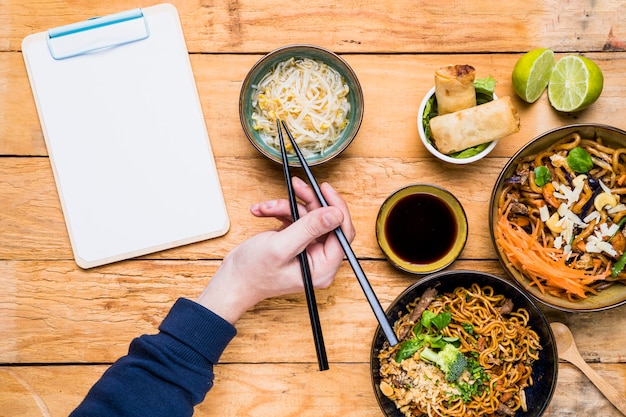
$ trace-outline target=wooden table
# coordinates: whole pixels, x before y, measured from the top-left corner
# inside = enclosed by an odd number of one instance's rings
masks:
[[[459,198],[469,217],[469,239],[461,258],[450,268],[486,271],[505,276],[492,245],[487,222],[490,193],[499,171],[518,148],[543,131],[575,122],[598,122],[626,129],[626,15],[620,0],[495,2],[489,1],[291,1],[173,1],[179,11],[232,225],[227,236],[89,270],[81,270],[74,262],[49,161],[21,54],[21,40],[28,34],[97,16],[149,5],[123,0],[84,2],[66,1],[2,0],[0,10],[0,416],[65,416],[77,405],[108,365],[124,354],[133,337],[154,331],[178,296],[196,298],[228,251],[249,236],[276,225],[275,221],[254,219],[247,210],[252,203],[286,194],[280,167],[261,156],[247,141],[240,126],[237,107],[241,82],[252,65],[269,50],[291,43],[310,43],[326,47],[342,55],[354,69],[362,84],[365,100],[365,118],[356,140],[339,158],[314,170],[320,181],[330,181],[349,202],[357,232],[353,246],[384,308],[416,278],[396,270],[385,261],[375,239],[374,223],[380,204],[393,190],[413,182],[433,183],[447,188]],[[348,264],[343,264],[331,288],[316,292],[331,370],[319,373],[303,294],[264,301],[240,320],[237,335],[216,367],[216,386],[197,409],[197,416],[381,416],[368,375],[370,345],[377,323]],[[511,70],[522,53],[537,47],[551,47],[560,56],[578,52],[595,60],[605,73],[605,88],[599,100],[589,109],[578,114],[560,114],[551,109],[546,94],[530,106],[513,97],[523,124],[520,132],[500,142],[488,158],[470,166],[452,166],[433,159],[419,142],[415,118],[420,100],[433,83],[433,69],[454,62],[474,65],[479,77],[490,75],[497,79],[497,96],[512,95]],[[588,314],[567,314],[544,308],[550,319],[568,323],[587,362],[624,394],[626,382],[626,310],[626,306]],[[621,415],[576,368],[561,362],[557,389],[546,416],[616,416]]]

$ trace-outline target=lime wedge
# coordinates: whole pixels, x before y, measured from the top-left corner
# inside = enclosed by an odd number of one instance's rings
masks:
[[[529,103],[533,103],[540,97],[547,86],[554,66],[554,52],[546,48],[539,48],[526,53],[515,64],[512,74],[512,82],[514,90],[521,99]]]
[[[603,86],[603,73],[596,63],[589,59],[581,56],[573,55],[568,55],[558,60],[551,75],[548,88],[548,95],[550,103],[556,110],[564,112],[576,112],[585,109],[596,101],[602,92]]]

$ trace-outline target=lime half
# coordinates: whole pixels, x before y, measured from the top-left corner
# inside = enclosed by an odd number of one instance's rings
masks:
[[[539,48],[526,53],[519,59],[514,67],[512,74],[512,82],[514,90],[521,99],[529,103],[535,102],[542,94],[549,82],[554,65],[554,52],[546,48]]]
[[[573,55],[568,55],[558,60],[553,70],[549,81],[548,90],[548,95],[550,103],[556,110],[564,112],[574,112],[582,110],[586,108],[595,102],[601,94],[603,87],[603,75],[601,70],[596,63],[589,59],[581,56]]]

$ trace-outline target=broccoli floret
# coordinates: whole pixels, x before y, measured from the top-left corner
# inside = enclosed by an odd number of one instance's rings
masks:
[[[461,375],[467,366],[467,360],[463,354],[452,344],[446,344],[438,353],[426,346],[420,353],[420,357],[437,365],[445,374],[446,380],[451,382],[458,380]]]

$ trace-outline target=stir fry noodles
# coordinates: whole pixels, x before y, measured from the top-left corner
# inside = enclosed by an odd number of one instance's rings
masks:
[[[278,117],[286,123],[305,157],[314,154],[323,154],[326,149],[334,144],[348,124],[348,115],[350,111],[350,104],[348,100],[349,87],[337,71],[322,62],[308,58],[291,58],[277,64],[256,86],[252,97],[253,111],[252,117],[254,121],[253,128],[258,131],[268,145],[280,149],[276,124]],[[287,151],[293,152],[291,144],[286,142]]]
[[[626,148],[615,149],[603,144],[602,138],[585,139],[575,132],[540,153],[527,157],[518,164],[514,176],[508,179],[498,201],[498,220],[495,234],[497,243],[511,264],[543,292],[574,301],[585,298],[626,279],[624,272],[626,241],[622,225],[626,222],[626,206],[622,202],[622,195],[626,193]]]
[[[386,341],[379,355],[382,393],[392,400],[406,417],[436,416],[513,416],[519,408],[526,411],[525,388],[533,384],[532,365],[539,357],[540,343],[538,335],[528,326],[529,312],[522,308],[515,309],[511,301],[502,295],[495,294],[491,287],[474,284],[469,288],[457,288],[453,293],[439,294],[432,288],[427,289],[422,296],[408,306],[409,312],[398,319],[393,327],[402,342],[391,348]]]

